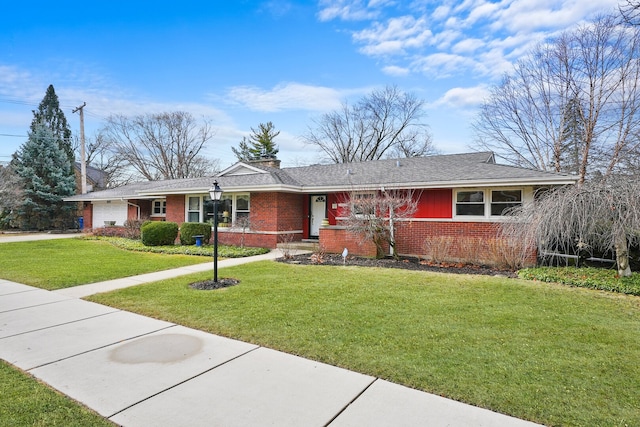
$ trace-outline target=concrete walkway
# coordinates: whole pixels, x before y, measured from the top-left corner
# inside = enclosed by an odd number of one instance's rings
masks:
[[[0,357],[86,405],[117,424],[126,426],[389,426],[531,426],[535,424],[398,385],[376,378],[269,349],[78,299],[86,295],[212,269],[212,262],[182,268],[60,290],[52,292],[0,279]],[[219,261],[219,268],[279,256],[276,251],[263,256]]]

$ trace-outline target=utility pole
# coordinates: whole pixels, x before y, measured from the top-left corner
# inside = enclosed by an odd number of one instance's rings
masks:
[[[75,113],[79,111],[80,121],[80,128],[81,150],[81,157],[80,161],[81,165],[81,194],[87,194],[87,178],[86,171],[85,148],[84,118],[83,109],[86,105],[86,101],[82,103],[84,104],[76,108],[71,113]]]

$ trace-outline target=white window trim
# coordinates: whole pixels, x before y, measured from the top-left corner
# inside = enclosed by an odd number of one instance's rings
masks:
[[[156,199],[152,200],[151,211],[151,217],[166,217],[166,198],[164,199]],[[161,213],[155,213],[155,203],[160,201],[161,205],[161,210],[165,211]]]
[[[203,203],[205,195],[192,194],[189,194],[185,195],[185,205],[184,220],[185,222],[189,222],[189,213],[191,212],[196,212],[189,209],[189,199],[195,197],[199,198],[199,215],[198,213],[199,218],[198,222],[204,222],[203,219]]]
[[[194,197],[199,197],[199,222],[206,222],[211,218],[205,217],[204,210],[204,201],[210,199],[210,195],[206,194],[187,194],[185,197],[185,209],[184,216],[185,222],[188,221],[190,211],[189,208],[189,198]],[[237,196],[248,196],[249,210],[242,210],[239,212],[246,212],[250,214],[251,210],[251,202],[250,193],[246,192],[241,193],[235,193],[223,194],[223,198],[228,197],[232,198],[232,206],[234,206],[230,219],[230,224],[236,228],[241,228],[239,227],[235,227],[236,221],[236,214],[238,211],[235,207],[237,204]]]
[[[462,188],[454,189],[453,198],[452,214],[453,219],[458,220],[475,221],[490,220],[496,222],[508,220],[508,217],[503,215],[491,215],[491,207],[492,201],[491,199],[492,191],[502,191],[517,190],[521,191],[522,204],[523,204],[533,201],[533,189],[530,187],[491,187],[487,188]],[[484,215],[457,215],[457,196],[458,192],[468,192],[470,191],[482,191],[484,194]]]

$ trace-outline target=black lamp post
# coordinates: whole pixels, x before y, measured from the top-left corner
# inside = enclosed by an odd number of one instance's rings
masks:
[[[218,250],[218,204],[221,199],[223,191],[218,185],[218,181],[214,181],[213,185],[209,191],[211,199],[214,204],[214,250],[213,254],[214,272],[214,282],[218,282],[217,268]]]

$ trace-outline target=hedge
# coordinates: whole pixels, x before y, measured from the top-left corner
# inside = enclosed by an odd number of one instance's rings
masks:
[[[142,243],[147,246],[154,246],[173,245],[178,235],[178,224],[174,222],[157,221],[159,222],[149,222],[143,225],[141,229],[141,235]]]
[[[183,245],[194,245],[196,242],[195,236],[199,235],[203,236],[203,243],[208,244],[211,237],[211,225],[207,223],[186,222],[181,225],[180,230],[180,243]]]

